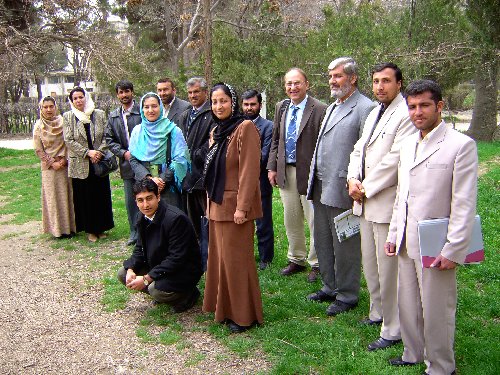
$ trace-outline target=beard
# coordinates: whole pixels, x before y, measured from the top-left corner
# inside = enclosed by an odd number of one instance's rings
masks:
[[[344,85],[339,88],[333,89],[331,89],[331,96],[336,99],[339,99],[344,97],[345,96],[352,90],[353,86],[348,80]]]
[[[255,120],[259,115],[259,113],[246,113],[244,114],[247,119],[251,120]]]

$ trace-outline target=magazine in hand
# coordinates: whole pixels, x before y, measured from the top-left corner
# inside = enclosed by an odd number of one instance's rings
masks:
[[[358,216],[353,215],[352,208],[335,217],[334,220],[336,231],[338,238],[339,242],[342,242],[355,235],[360,232],[360,221]]]

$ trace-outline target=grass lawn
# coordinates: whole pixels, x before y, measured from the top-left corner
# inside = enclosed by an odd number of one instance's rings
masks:
[[[275,227],[275,258],[271,267],[259,273],[264,309],[265,324],[242,335],[229,335],[227,328],[213,322],[213,314],[198,314],[195,327],[184,327],[166,306],[158,306],[148,310],[136,330],[139,338],[162,345],[175,345],[181,350],[184,346],[183,336],[194,330],[207,331],[243,358],[253,354],[256,349],[264,353],[273,365],[271,374],[422,374],[425,365],[407,368],[391,368],[386,360],[402,354],[402,344],[384,351],[370,352],[366,350],[367,344],[378,337],[379,327],[359,326],[358,321],[367,315],[369,300],[364,279],[358,307],[350,312],[331,318],[325,315],[326,304],[311,303],[306,300],[306,295],[320,288],[320,282],[309,284],[304,273],[285,278],[279,275],[279,271],[286,263],[287,240],[283,224],[283,211],[277,190],[273,198]],[[457,374],[499,374],[497,367],[500,363],[500,296],[499,291],[500,265],[498,229],[500,225],[500,142],[478,144],[481,175],[479,182],[478,212],[481,216],[487,260],[480,265],[460,267],[458,274],[459,298],[457,316],[456,348]],[[82,233],[74,239],[57,241],[39,235],[61,251],[77,252],[86,259],[92,260],[92,270],[105,269],[105,275],[101,280],[104,289],[103,308],[107,310],[123,309],[131,293],[117,283],[114,274],[126,256],[122,246],[128,235],[128,227],[124,205],[122,184],[117,174],[112,177],[113,205],[115,228],[101,245],[117,250],[111,253],[100,253],[98,244],[88,244]],[[0,196],[4,204],[0,206],[0,214],[15,214],[11,222],[19,223],[40,219],[40,172],[37,160],[32,151],[17,151],[0,149]],[[200,285],[203,290],[203,278]]]

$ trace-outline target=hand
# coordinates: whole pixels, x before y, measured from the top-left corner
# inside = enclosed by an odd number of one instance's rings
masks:
[[[101,160],[102,156],[102,154],[100,151],[94,150],[89,150],[87,154],[87,155],[90,159],[92,163],[96,164],[97,163]]]
[[[237,224],[242,224],[246,222],[247,220],[246,216],[246,212],[238,209],[237,208],[234,214],[234,222]]]
[[[130,283],[136,278],[136,274],[135,273],[132,269],[128,269],[126,275],[126,280],[125,280],[127,287],[129,283]]]
[[[360,181],[354,178],[350,178],[348,181],[349,196],[353,199],[361,203],[362,200],[365,194],[364,195],[365,192],[363,187]]]
[[[56,161],[57,162],[53,162],[50,167],[55,170],[57,171],[58,170],[62,168],[62,167],[61,163]]]
[[[174,173],[171,169],[167,168],[167,170],[163,173],[165,182],[170,184],[171,183],[174,181]]]
[[[152,180],[157,184],[159,192],[161,192],[165,187],[165,182],[159,177],[152,177]]]
[[[440,270],[448,270],[456,268],[457,265],[458,264],[446,258],[440,254],[431,265],[430,267],[432,268],[436,268]]]
[[[126,286],[131,289],[140,291],[147,287],[145,285],[144,282],[144,277],[142,276],[138,276],[128,284]]]
[[[396,246],[394,243],[386,242],[384,245],[384,250],[386,255],[390,257],[395,256],[396,254]]]
[[[123,155],[123,158],[127,161],[129,161],[131,157],[131,155],[130,151],[126,151]]]
[[[269,170],[268,173],[268,178],[271,185],[271,186],[276,187],[277,185],[277,181],[276,179],[277,173],[278,172]]]

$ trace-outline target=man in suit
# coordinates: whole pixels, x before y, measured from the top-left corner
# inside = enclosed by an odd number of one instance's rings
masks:
[[[160,97],[164,106],[166,112],[167,118],[173,122],[178,126],[178,119],[181,113],[185,111],[190,108],[190,103],[186,101],[181,99],[176,96],[176,90],[175,83],[169,78],[163,78],[157,81],[157,93]]]
[[[341,57],[331,62],[328,67],[329,83],[332,97],[337,100],[328,107],[318,138],[311,164],[307,194],[307,198],[313,200],[314,214],[314,238],[323,284],[322,288],[308,296],[308,300],[320,302],[332,301],[326,311],[327,315],[333,316],[351,309],[357,305],[360,285],[361,261],[360,239],[358,234],[339,243],[333,219],[352,207],[352,200],[349,196],[346,187],[347,168],[349,163],[349,157],[362,132],[363,125],[369,113],[376,106],[372,101],[360,93],[357,87],[358,74],[356,61],[349,57]]]
[[[247,90],[242,95],[242,107],[244,115],[255,123],[261,138],[261,158],[260,167],[261,165],[260,180],[261,200],[263,213],[263,217],[256,220],[256,231],[258,242],[259,259],[260,257],[259,268],[262,270],[266,269],[273,259],[274,255],[274,235],[272,215],[272,187],[267,176],[267,166],[272,136],[273,123],[270,121],[260,116],[260,112],[262,105],[262,95],[255,90]]]
[[[121,106],[110,113],[105,132],[105,138],[111,152],[119,158],[120,175],[123,180],[125,200],[130,233],[127,245],[132,245],[136,243],[137,237],[137,233],[134,226],[134,222],[138,212],[133,193],[134,175],[129,162],[131,155],[128,149],[129,145],[130,134],[135,126],[141,123],[141,118],[139,106],[133,99],[134,94],[132,82],[121,80],[115,86],[116,94]]]
[[[146,178],[134,184],[134,192],[137,205],[142,214],[137,219],[138,239],[131,257],[124,261],[123,265],[118,272],[118,278],[127,288],[140,291],[149,294],[156,302],[170,304],[177,313],[187,310],[195,304],[200,295],[197,284],[202,274],[201,265],[201,259],[192,224],[184,213],[177,208],[161,201],[156,183],[150,179]]]
[[[416,130],[409,120],[407,105],[400,91],[403,80],[402,72],[394,63],[381,63],[372,68],[372,78],[373,92],[381,104],[372,110],[365,123],[362,136],[355,145],[350,157],[348,172],[349,195],[355,200],[355,208],[361,209],[360,226],[362,261],[364,273],[370,295],[370,310],[368,318],[361,322],[367,324],[382,324],[379,338],[368,345],[368,350],[384,349],[399,342],[401,338],[397,302],[397,259],[385,256],[384,245],[387,235],[396,193],[399,152],[401,141]]]
[[[312,236],[313,230],[313,212],[311,203],[307,201],[305,196],[307,188],[307,178],[314,148],[326,107],[324,103],[308,95],[309,83],[305,72],[298,68],[292,68],[284,75],[285,90],[289,100],[281,101],[276,105],[271,146],[267,167],[268,171],[268,178],[272,186],[279,186],[284,209],[284,223],[289,244],[288,251],[288,266],[281,271],[282,275],[288,276],[305,270],[308,262],[311,266],[311,271],[308,277],[309,282],[314,282],[319,272],[318,261]],[[311,235],[309,256],[307,250],[304,229],[304,216],[308,222]]]
[[[471,238],[476,207],[478,161],[475,142],[470,138],[448,127],[440,117],[444,105],[440,87],[431,80],[413,81],[406,90],[406,97],[410,118],[418,132],[406,138],[401,145],[398,173],[398,186],[385,251],[389,257],[398,255],[399,274],[398,281],[398,297],[401,331],[404,347],[403,356],[389,360],[392,366],[411,365],[425,361],[427,367],[424,374],[454,374],[456,369],[454,354],[455,317],[457,300],[456,269],[457,264],[463,264]],[[419,252],[418,221],[435,218],[449,218],[445,244],[430,268],[423,268]]]
[[[183,112],[179,117],[179,121],[178,125],[181,129],[186,140],[189,149],[191,160],[191,171],[187,174],[183,185],[187,192],[187,209],[188,215],[194,225],[197,237],[200,239],[201,231],[201,217],[206,215],[207,195],[202,183],[204,163],[208,152],[208,145],[210,133],[214,125],[211,109],[211,105],[208,99],[208,87],[205,79],[200,77],[192,77],[187,82],[187,90],[191,108]]]

